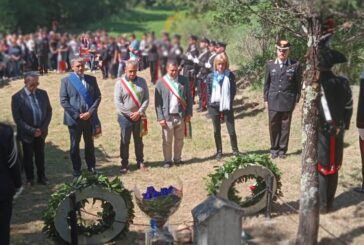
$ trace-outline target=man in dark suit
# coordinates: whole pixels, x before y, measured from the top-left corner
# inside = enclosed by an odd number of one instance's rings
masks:
[[[81,173],[81,161],[79,149],[80,140],[82,135],[85,143],[85,159],[89,173],[95,173],[95,160],[93,136],[95,136],[101,133],[101,129],[97,114],[97,110],[101,100],[101,94],[95,77],[84,74],[85,61],[79,57],[72,60],[72,68],[74,72],[61,80],[60,97],[60,102],[64,110],[64,124],[68,126],[70,137],[71,146],[70,147],[70,153],[73,166],[73,176],[78,177]]]
[[[301,87],[301,78],[299,70],[299,63],[288,58],[290,46],[289,42],[285,40],[279,40],[276,46],[277,50],[277,59],[269,61],[266,66],[264,90],[264,98],[265,106],[268,107],[269,113],[269,125],[271,145],[271,157],[274,158],[280,157],[281,158],[285,158],[288,147],[291,119],[292,113],[297,102],[299,103]]]
[[[39,84],[39,78],[37,73],[27,73],[24,80],[25,85],[22,89],[12,96],[12,112],[14,120],[17,126],[17,135],[23,146],[23,162],[28,185],[32,186],[34,183],[33,156],[35,157],[35,162],[37,169],[38,184],[46,185],[48,180],[45,174],[45,139],[48,133],[48,128],[52,115],[52,110],[47,92],[44,90],[37,88]]]
[[[16,191],[16,190],[20,190],[21,184],[22,186],[20,168],[18,160],[18,153],[16,145],[12,128],[10,126],[0,123],[0,245],[10,245],[10,224],[12,212],[12,207],[13,197]]]
[[[165,164],[164,167],[169,168],[172,164],[172,142],[174,137],[174,153],[173,157],[175,165],[181,163],[181,155],[183,147],[184,136],[186,124],[189,123],[192,116],[192,100],[188,81],[186,77],[178,75],[178,64],[174,61],[168,61],[167,66],[167,74],[164,76],[157,82],[155,90],[155,104],[157,119],[162,128],[163,140],[163,152]]]

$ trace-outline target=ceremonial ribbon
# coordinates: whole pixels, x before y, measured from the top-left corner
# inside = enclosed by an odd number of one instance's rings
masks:
[[[121,78],[120,81],[123,86],[126,90],[129,95],[139,110],[141,106],[140,107],[141,101],[140,94],[137,90],[133,82],[129,82],[127,81],[123,78]],[[147,117],[145,116],[141,116],[140,132],[140,136],[142,137],[148,134],[148,126]]]
[[[94,102],[91,97],[86,88],[82,83],[82,82],[78,76],[74,73],[70,73],[69,78],[69,79],[74,87],[77,91],[82,97],[90,109]],[[91,123],[93,136],[97,138],[97,137],[101,135],[102,131],[101,127],[101,123],[96,112],[91,115]]]

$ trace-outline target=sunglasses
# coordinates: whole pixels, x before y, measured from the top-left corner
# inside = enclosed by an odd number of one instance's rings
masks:
[[[277,49],[278,51],[284,53],[288,52],[288,49]]]

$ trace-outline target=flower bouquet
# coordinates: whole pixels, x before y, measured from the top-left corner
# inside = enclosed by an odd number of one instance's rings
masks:
[[[148,238],[150,238],[146,240],[151,240],[155,239],[173,242],[173,237],[168,230],[163,228],[168,219],[178,208],[181,202],[183,194],[182,190],[182,186],[179,180],[179,185],[160,188],[160,191],[158,191],[152,186],[147,187],[146,192],[142,194],[136,186],[134,192],[135,194],[136,202],[139,207],[147,216],[151,218],[150,222],[151,230],[147,234]]]

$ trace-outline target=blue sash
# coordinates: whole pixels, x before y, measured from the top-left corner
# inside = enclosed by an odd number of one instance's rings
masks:
[[[77,91],[82,97],[85,101],[89,108],[93,105],[93,101],[90,95],[80,79],[79,78],[75,73],[70,73],[69,78],[69,79],[74,87]],[[101,135],[101,123],[99,119],[96,110],[91,116],[91,120],[92,130],[93,136],[97,137],[97,136]]]
[[[93,103],[92,99],[87,90],[80,79],[79,78],[75,73],[70,73],[69,78],[72,83],[72,84],[80,95],[82,96],[86,103],[87,103],[88,107],[91,107]]]

